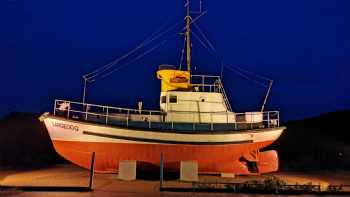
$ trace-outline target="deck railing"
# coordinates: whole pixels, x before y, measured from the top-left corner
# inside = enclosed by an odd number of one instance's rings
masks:
[[[224,101],[224,102],[226,106],[229,111],[233,111],[232,110],[230,103],[228,99],[221,80],[220,76],[204,75],[191,75],[191,85],[195,87],[197,87],[198,91],[205,92],[217,92],[222,94]]]
[[[279,127],[279,111],[253,112],[238,113],[228,112],[194,112],[172,111],[167,113],[165,112],[154,110],[142,110],[116,107],[84,103],[62,100],[55,100],[54,115],[64,117],[68,119],[78,120],[110,125],[122,126],[129,128],[155,129],[168,130],[182,130],[205,131],[237,130],[243,130]],[[210,121],[204,122],[196,122],[195,120],[187,122],[175,122],[172,117],[178,115],[192,115],[192,117],[204,116],[209,117]],[[213,117],[218,117],[216,116],[226,117],[226,122],[216,123],[213,121]],[[234,115],[234,122],[228,120]]]

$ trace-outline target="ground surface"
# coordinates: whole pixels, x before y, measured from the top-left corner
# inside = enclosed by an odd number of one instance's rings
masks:
[[[234,196],[256,196],[258,195],[239,194],[207,193],[185,193],[163,192],[159,192],[159,180],[153,180],[121,181],[117,179],[117,174],[96,174],[94,180],[94,192],[23,192],[11,190],[0,191],[0,196]],[[2,169],[0,172],[0,185],[31,186],[87,186],[89,181],[89,172],[85,170],[70,164],[58,165],[49,168],[30,170],[16,170]],[[256,179],[263,179],[267,176],[275,176],[281,178],[289,184],[304,184],[312,182],[314,184],[320,184],[322,188],[326,188],[330,184],[345,184],[350,185],[350,172],[345,172],[300,173],[296,172],[282,172],[261,176],[242,176],[234,178],[221,178],[217,176],[200,176],[200,181],[205,182],[243,182]],[[166,186],[187,187],[191,185],[188,183],[183,183],[176,180],[169,180],[164,182]]]

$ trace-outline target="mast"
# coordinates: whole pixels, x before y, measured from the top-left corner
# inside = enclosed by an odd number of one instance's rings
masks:
[[[271,88],[273,84],[273,80],[269,80],[269,84],[268,89],[266,94],[261,108],[261,112],[263,112],[268,98],[271,91]]]
[[[185,6],[186,8],[186,18],[185,16],[186,23],[186,31],[185,35],[186,45],[186,51],[187,69],[190,73],[191,69],[191,47],[190,28],[191,23],[190,10],[190,0],[185,0],[186,2]]]

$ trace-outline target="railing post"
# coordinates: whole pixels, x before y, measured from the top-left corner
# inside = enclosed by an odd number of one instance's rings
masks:
[[[174,123],[173,121],[172,114],[173,112],[170,113],[171,124],[171,128],[173,131],[174,127]]]
[[[213,121],[212,112],[210,112],[211,126],[211,131],[213,131]]]
[[[277,126],[279,127],[280,126],[280,122],[279,111],[277,111]]]
[[[130,110],[128,108],[127,113],[126,126],[128,127],[129,122],[129,118]]]
[[[268,110],[267,115],[267,123],[268,121],[267,126],[269,129],[270,127],[270,112]]]
[[[106,112],[106,122],[105,122],[107,126],[108,122],[109,111],[109,107],[107,107]]]
[[[250,112],[251,116],[250,114],[250,129],[253,129],[252,122],[253,116],[253,112]]]
[[[237,115],[238,114],[234,113],[235,119],[235,130],[237,130]]]
[[[149,119],[148,117],[149,124],[149,128],[151,128],[151,114],[152,112],[150,110],[149,115]]]
[[[202,76],[202,89],[203,93],[205,90],[204,88],[206,88],[204,86],[205,78],[206,77]]]
[[[195,130],[195,119],[194,121],[195,117],[194,119],[195,116],[193,112],[192,118],[193,130],[194,132]],[[199,112],[198,111],[198,113],[199,113]]]
[[[57,100],[55,100],[54,109],[54,117],[56,114],[56,110],[57,104]]]
[[[87,121],[88,114],[89,106],[87,103],[86,105],[84,104],[86,106],[85,115],[85,120]]]
[[[70,110],[70,102],[67,103],[69,103],[67,109],[67,117],[69,120]]]

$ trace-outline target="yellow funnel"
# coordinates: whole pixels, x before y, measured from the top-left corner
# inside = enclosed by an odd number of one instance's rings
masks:
[[[161,80],[161,91],[164,92],[176,90],[189,90],[191,86],[190,85],[190,72],[188,71],[184,71],[173,69],[162,69],[157,71],[157,78]]]

